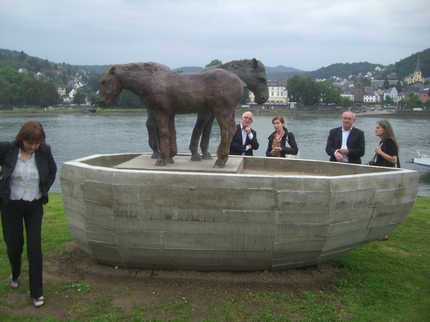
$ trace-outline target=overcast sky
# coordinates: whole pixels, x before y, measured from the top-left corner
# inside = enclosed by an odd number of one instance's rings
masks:
[[[106,65],[118,63],[145,62],[151,61],[164,64],[173,69],[188,66],[204,67],[214,59],[220,59],[223,63],[233,60],[257,57],[266,66],[275,67],[279,65],[310,71],[336,63],[368,62],[386,65],[394,63],[415,53],[430,48],[430,24],[428,0],[210,0],[72,0],[0,0],[0,48],[18,51],[57,63],[66,63],[74,65]]]

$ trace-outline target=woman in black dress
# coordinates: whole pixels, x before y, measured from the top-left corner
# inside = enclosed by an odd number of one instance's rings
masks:
[[[381,140],[379,144],[375,148],[374,166],[393,167],[400,167],[400,163],[398,154],[399,148],[392,128],[390,123],[386,120],[381,120],[376,123],[375,129],[375,133]],[[386,241],[389,239],[387,234],[385,236],[378,239],[380,241]]]

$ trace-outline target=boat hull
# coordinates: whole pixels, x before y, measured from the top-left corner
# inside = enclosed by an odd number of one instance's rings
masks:
[[[412,170],[376,167],[308,160],[255,157],[230,157],[224,169],[213,169],[211,161],[191,162],[188,155],[176,156],[174,164],[157,168],[149,155],[131,154],[110,155],[96,155],[64,163],[60,175],[63,200],[69,229],[78,246],[97,262],[113,266],[159,269],[210,270],[278,270],[308,266],[329,260],[389,233],[405,219],[413,206],[418,192],[418,173]]]
[[[421,157],[419,158],[415,158],[413,159],[413,163],[419,165],[423,166],[430,167],[430,158],[428,157]]]

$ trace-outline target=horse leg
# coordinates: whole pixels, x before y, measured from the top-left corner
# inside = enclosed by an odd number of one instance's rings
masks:
[[[165,166],[166,164],[166,160],[171,157],[170,156],[170,142],[169,140],[170,136],[168,123],[169,125],[169,119],[167,115],[164,115],[160,113],[155,115],[156,121],[158,125],[159,133],[160,155],[155,164],[157,166]]]
[[[148,114],[146,124],[148,135],[148,141],[149,145],[153,152],[151,158],[155,159],[159,159],[160,158],[159,137],[159,133],[157,124],[155,118],[154,113],[148,109]]]
[[[166,160],[166,163],[171,164],[175,163],[174,162],[173,157],[177,155],[177,145],[176,138],[175,119],[174,121],[175,116],[174,115],[170,117],[169,118],[169,139],[170,147],[169,156]]]
[[[201,161],[202,159],[201,155],[198,152],[198,143],[206,124],[207,124],[207,120],[210,118],[211,112],[201,112],[197,114],[197,119],[194,127],[193,130],[190,142],[189,149],[191,152],[191,161]]]
[[[211,132],[212,131],[212,127],[215,117],[213,113],[210,113],[210,115],[206,122],[205,126],[204,126],[201,140],[200,145],[200,147],[202,151],[202,158],[207,160],[212,159],[211,153],[208,150]]]
[[[217,159],[214,165],[214,168],[223,168],[225,165],[228,159],[229,146],[234,133],[232,125],[232,121],[234,124],[234,110],[231,116],[224,117],[221,115],[216,115],[216,118],[220,127],[221,141],[218,147],[217,154]]]

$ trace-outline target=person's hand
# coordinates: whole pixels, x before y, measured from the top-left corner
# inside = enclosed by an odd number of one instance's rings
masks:
[[[336,160],[339,162],[343,162],[344,160],[343,154],[339,152],[341,151],[339,149],[335,154]]]
[[[272,149],[270,153],[272,156],[278,155],[280,151],[281,152],[282,151],[282,147],[276,147]]]
[[[382,151],[381,146],[377,145],[375,148],[375,152],[378,154],[381,154]]]
[[[248,135],[249,134],[251,133],[251,127],[248,125],[244,127],[244,128]]]
[[[343,155],[347,155],[349,152],[349,150],[347,149],[342,149],[344,148],[340,149],[337,151]]]

